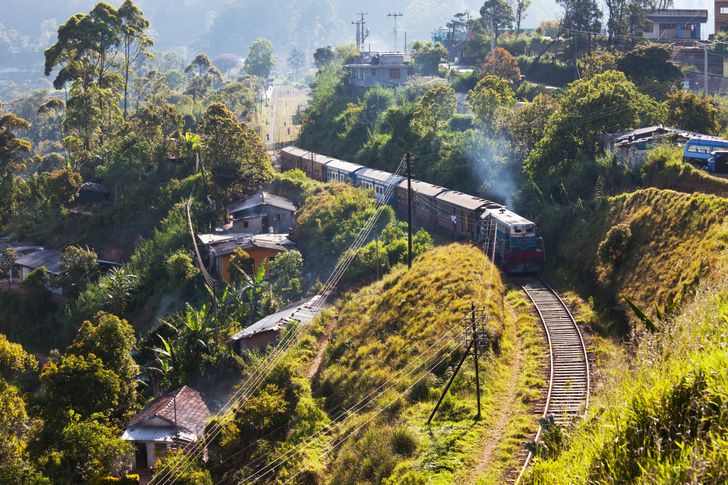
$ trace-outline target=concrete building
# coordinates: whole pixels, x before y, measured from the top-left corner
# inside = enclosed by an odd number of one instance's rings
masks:
[[[405,85],[415,73],[409,54],[398,52],[392,53],[362,53],[356,58],[354,63],[345,65],[348,72],[351,86],[358,89],[364,89],[376,86],[393,87]]]
[[[696,9],[667,9],[647,12],[646,17],[648,22],[643,34],[644,38],[656,41],[689,41],[701,39],[701,25],[708,22],[708,11]]]
[[[716,0],[714,4],[715,9],[714,12],[715,19],[714,20],[714,32],[717,33],[725,31],[728,31],[728,0]]]
[[[53,280],[61,274],[61,254],[59,251],[44,249],[40,249],[34,250],[20,256],[15,262],[14,266],[21,282],[25,280],[31,272],[41,267],[45,267],[48,276],[47,285],[50,291],[57,295],[62,295],[62,288],[53,286]]]
[[[205,426],[207,421],[211,416],[210,410],[199,392],[186,385],[157,398],[147,405],[128,423],[127,428],[122,435],[122,439],[134,443],[134,469],[141,471],[151,470],[158,460],[165,457],[170,450],[180,448],[197,441],[203,436]]]

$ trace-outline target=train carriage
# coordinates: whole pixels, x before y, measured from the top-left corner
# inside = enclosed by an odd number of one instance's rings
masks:
[[[401,182],[404,177],[380,170],[368,168],[362,168],[356,172],[356,185],[373,191],[376,200],[380,203],[385,203],[394,205],[396,195],[394,190],[385,198],[387,192],[392,186]]]
[[[484,206],[493,203],[484,199],[456,191],[447,190],[435,196],[438,226],[452,233],[456,239],[473,241],[477,239],[480,227],[480,215]]]
[[[282,172],[295,169],[299,169],[303,170],[303,159],[312,152],[310,152],[294,146],[291,146],[280,149],[278,157]]]
[[[435,197],[448,189],[439,186],[413,179],[411,182],[413,197],[412,205],[413,213],[413,217],[424,226],[430,228],[435,227],[438,223]],[[401,214],[407,214],[408,206],[408,189],[407,180],[405,179],[398,184],[396,188],[396,209]]]
[[[331,159],[326,165],[326,181],[336,181],[353,185],[356,185],[356,171],[366,168],[361,165],[335,159]]]
[[[502,207],[487,207],[481,216],[481,226],[486,232],[491,224],[495,223],[495,263],[509,273],[526,273],[537,272],[542,269],[544,259],[543,240],[536,235],[536,225],[527,219]],[[490,246],[487,251],[492,250],[492,242]]]

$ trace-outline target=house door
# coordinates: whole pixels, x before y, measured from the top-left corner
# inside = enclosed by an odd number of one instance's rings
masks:
[[[261,232],[264,233],[268,233],[269,231],[269,219],[268,215],[266,215],[262,217],[262,224]]]
[[[147,447],[145,443],[136,442],[135,459],[135,464],[137,469],[148,469]]]

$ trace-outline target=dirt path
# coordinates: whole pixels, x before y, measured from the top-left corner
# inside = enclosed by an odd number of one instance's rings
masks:
[[[334,324],[330,325],[326,330],[323,336],[319,339],[318,344],[318,349],[315,357],[308,368],[304,374],[306,378],[310,379],[314,377],[318,371],[323,359],[325,352],[327,346],[334,328],[335,328],[335,321]]]
[[[474,484],[478,477],[486,472],[494,459],[494,453],[503,439],[507,427],[513,416],[512,414],[515,402],[519,398],[518,393],[519,381],[523,372],[522,365],[523,355],[522,343],[517,330],[514,329],[513,365],[508,369],[509,374],[507,382],[503,389],[495,397],[495,402],[500,403],[496,411],[496,415],[483,437],[479,445],[482,449],[476,465],[469,474]],[[516,318],[514,314],[514,323]]]

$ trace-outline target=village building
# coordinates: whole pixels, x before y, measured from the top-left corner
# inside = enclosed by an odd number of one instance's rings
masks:
[[[269,233],[290,233],[295,224],[295,214],[298,208],[288,199],[262,191],[246,199],[231,204],[228,210],[230,224],[226,227],[233,232],[254,234]]]
[[[655,10],[646,12],[646,25],[643,32],[643,37],[655,41],[693,41],[701,39],[701,25],[707,23],[708,19],[708,11],[695,9],[667,9],[663,10]]]
[[[641,128],[603,135],[601,139],[604,149],[615,152],[618,159],[627,163],[633,167],[641,165],[645,160],[650,149],[659,144],[669,143],[675,146],[683,146],[689,139],[708,137],[704,134],[660,125],[655,125]]]
[[[93,182],[84,182],[79,189],[78,195],[76,202],[80,205],[90,205],[101,202],[108,201],[110,197],[110,191],[104,184]]]
[[[134,443],[134,467],[139,471],[151,470],[159,459],[165,457],[169,450],[183,447],[200,439],[203,435],[206,422],[211,416],[210,410],[202,396],[199,392],[187,386],[183,386],[157,398],[142,409],[128,424],[122,436],[123,440]]]
[[[432,41],[433,45],[438,43],[443,45],[448,50],[448,61],[455,63],[464,63],[466,55],[466,46],[469,39],[469,35],[466,24],[464,23],[447,27],[441,27],[433,32],[432,37]]]
[[[206,249],[209,267],[223,282],[232,283],[231,262],[232,256],[238,248],[244,250],[249,256],[249,264],[241,269],[255,274],[261,266],[265,266],[267,275],[269,262],[282,253],[295,248],[294,243],[288,239],[288,234],[256,234],[234,233],[225,233],[221,234],[204,234],[198,235],[199,240],[203,243]]]
[[[728,31],[728,0],[715,0],[714,5],[714,32],[717,33],[721,32]]]
[[[320,297],[318,295],[303,303],[295,304],[281,311],[265,317],[232,336],[230,342],[234,351],[240,354],[247,350],[254,349],[260,349],[277,341],[282,330],[292,323],[303,324],[310,322],[321,312]]]
[[[41,267],[45,267],[49,277],[47,284],[48,288],[55,294],[62,294],[62,288],[52,286],[52,278],[59,276],[61,273],[61,253],[57,251],[40,248],[26,253],[19,257],[15,262],[14,266],[21,282],[25,280],[31,272]]]
[[[362,52],[353,63],[346,65],[350,85],[356,89],[363,90],[374,86],[395,87],[405,85],[415,73],[409,54],[398,52],[386,53]]]

